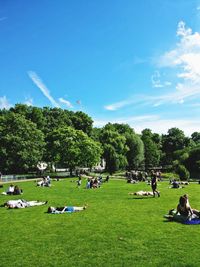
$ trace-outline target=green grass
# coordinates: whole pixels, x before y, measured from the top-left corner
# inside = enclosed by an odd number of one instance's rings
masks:
[[[122,180],[112,180],[107,183],[103,184],[102,188],[95,190],[84,190],[85,182],[82,183],[82,188],[78,189],[72,179],[68,179],[53,183],[51,188],[37,188],[34,182],[22,182],[18,184],[24,189],[23,199],[30,200],[49,200],[49,204],[54,206],[73,205],[79,206],[87,203],[90,207],[82,212],[67,214],[46,214],[47,206],[34,207],[25,209],[8,210],[0,207],[0,242],[1,246],[0,253],[0,266],[4,267],[48,266],[46,267],[97,266],[125,266],[129,267],[136,266],[200,266],[199,250],[200,236],[200,225],[189,226],[173,222],[166,222],[163,216],[170,209],[176,207],[180,195],[188,193],[190,197],[190,203],[192,207],[200,209],[200,185],[192,184],[182,189],[169,189],[167,182],[160,182],[158,187],[161,192],[161,198],[146,197],[142,198],[130,196],[127,192],[134,192],[142,189],[150,191],[150,187],[144,183],[136,184],[128,184]],[[0,195],[0,204],[10,199],[17,199],[19,196],[6,196]]]

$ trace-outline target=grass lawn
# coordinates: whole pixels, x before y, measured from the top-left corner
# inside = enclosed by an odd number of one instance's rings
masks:
[[[142,198],[130,196],[127,192],[134,192],[140,190],[150,190],[150,186],[143,182],[136,184],[128,184],[122,180],[111,180],[107,183],[103,184],[101,188],[96,190],[85,190],[85,181],[82,182],[82,187],[78,189],[75,182],[71,182],[72,178],[53,183],[52,188],[42,188],[36,187],[34,182],[22,182],[18,184],[24,189],[23,199],[49,201],[48,205],[55,206],[61,206],[68,205],[81,206],[86,203],[90,206],[85,211],[65,214],[46,214],[47,206],[43,206],[20,209],[9,210],[5,208],[0,208],[0,267],[48,266],[60,267],[83,266],[88,267],[125,266],[129,267],[138,266],[200,266],[199,248],[200,244],[200,225],[185,225],[174,222],[166,222],[163,216],[170,209],[176,207],[180,195],[188,193],[190,197],[190,203],[192,207],[200,209],[200,185],[192,184],[182,189],[169,189],[167,182],[159,182],[158,188],[161,193],[161,198],[146,197]],[[6,196],[0,195],[0,205],[10,199],[17,199],[21,196]],[[1,192],[7,188],[6,184]]]

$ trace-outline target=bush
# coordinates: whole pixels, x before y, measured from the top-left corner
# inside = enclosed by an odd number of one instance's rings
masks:
[[[179,179],[179,175],[177,173],[171,172],[167,172],[169,173],[162,173],[162,178],[165,179],[169,179],[167,180],[174,179]]]
[[[181,180],[188,180],[190,176],[190,173],[189,172],[184,165],[177,165],[176,170],[176,172],[179,176]]]

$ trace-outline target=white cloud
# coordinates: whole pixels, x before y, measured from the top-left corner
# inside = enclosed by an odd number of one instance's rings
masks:
[[[171,84],[171,82],[167,81],[161,82],[161,76],[159,71],[155,71],[153,75],[151,77],[152,87],[157,88],[162,88],[168,86],[172,85]]]
[[[59,98],[59,101],[64,104],[69,108],[73,108],[73,104],[72,106],[71,102],[69,102],[69,101],[62,98]]]
[[[178,25],[177,31],[177,35],[180,39],[178,43],[176,44],[176,48],[172,50],[165,53],[160,59],[160,66],[169,67],[176,67],[178,71],[177,76],[178,78],[182,78],[184,84],[185,80],[190,81],[190,86],[198,83],[200,86],[200,33],[198,32],[192,33],[192,29],[186,28],[185,24],[182,20]],[[200,88],[198,92],[200,94]]]
[[[123,107],[131,104],[134,103],[134,100],[132,100],[128,99],[130,100],[125,100],[115,103],[105,106],[103,107],[107,110],[114,111],[119,109]]]
[[[0,97],[0,109],[8,109],[12,106],[7,99],[6,96],[2,96],[4,97]]]
[[[182,81],[177,84],[176,88],[178,92],[184,95],[184,98],[186,98],[197,95],[200,96],[200,33],[198,32],[192,33],[192,29],[186,28],[185,24],[182,20],[178,25],[177,32],[177,36],[180,38],[178,43],[176,44],[176,48],[172,50],[165,53],[160,59],[160,67],[170,67],[177,68],[177,78],[182,79]]]
[[[25,104],[28,106],[33,106],[33,99],[31,98],[27,99],[26,99],[24,103]]]
[[[144,95],[140,94],[142,95],[134,95],[130,97],[127,99],[114,103],[104,106],[104,109],[111,111],[115,111],[124,107],[129,106],[133,104],[140,104],[140,103],[144,104],[145,102],[152,101],[152,97]]]
[[[155,107],[159,106],[163,104],[182,104],[186,102],[186,100],[191,100],[195,98],[200,97],[200,33],[198,32],[193,33],[191,29],[186,27],[185,23],[183,21],[179,21],[177,29],[177,33],[178,41],[174,49],[166,52],[158,58],[158,67],[173,68],[175,71],[177,81],[175,86],[175,90],[171,90],[166,94],[162,94],[155,96],[136,96],[137,101],[136,102],[134,96],[130,99],[124,100],[105,106],[105,109],[114,111],[137,102],[142,102],[146,104],[151,104]],[[160,73],[157,69],[154,73],[151,78],[152,84],[153,87],[158,88],[166,87],[171,85],[171,82],[166,81],[162,82]]]
[[[108,122],[113,123],[119,123],[130,124],[130,125],[137,122],[138,123],[140,123],[144,121],[153,121],[159,118],[157,115],[144,115],[140,116],[136,116],[128,117],[122,118],[124,117],[119,118],[109,119],[100,120],[98,119],[94,119],[94,126],[97,127],[101,127],[108,123]]]
[[[49,90],[48,89],[41,79],[36,73],[32,71],[28,71],[28,74],[30,78],[34,83],[41,91],[44,95],[51,103],[52,105],[56,107],[60,107],[60,106],[50,94]]]
[[[143,121],[145,122],[135,124],[135,126],[133,125],[134,130],[138,133],[140,133],[143,129],[148,128],[152,130],[153,132],[161,134],[166,134],[169,129],[175,127],[180,129],[183,130],[186,136],[190,136],[193,132],[197,131],[200,132],[200,127],[199,120],[195,120],[189,119],[186,120],[182,119],[158,119],[154,121]]]
[[[187,120],[179,119],[163,119],[158,116],[157,116],[145,115],[147,116],[143,116],[124,118],[114,119],[108,120],[110,119],[100,120],[94,120],[94,126],[97,127],[102,127],[108,123],[108,122],[113,123],[127,123],[134,129],[136,133],[141,133],[144,129],[148,128],[152,130],[152,132],[158,133],[161,134],[166,134],[169,129],[175,127],[179,128],[179,129],[183,130],[186,136],[190,136],[193,132],[197,131],[200,132],[200,127],[199,120],[191,119],[185,119]]]

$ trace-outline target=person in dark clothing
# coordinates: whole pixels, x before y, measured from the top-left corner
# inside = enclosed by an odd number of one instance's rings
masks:
[[[151,181],[151,187],[153,192],[154,198],[157,193],[158,197],[160,197],[160,194],[157,190],[157,178],[156,174],[153,174]]]
[[[105,182],[108,182],[110,177],[109,176],[108,174],[105,180]]]

